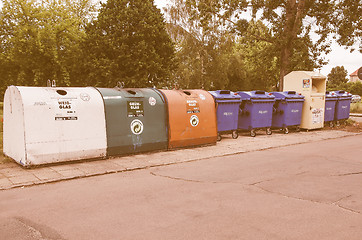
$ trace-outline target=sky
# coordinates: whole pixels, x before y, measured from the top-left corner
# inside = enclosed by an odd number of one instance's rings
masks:
[[[333,42],[331,47],[332,51],[327,55],[325,55],[325,58],[328,62],[328,64],[324,66],[320,69],[320,73],[326,76],[328,75],[333,67],[340,66],[344,66],[348,73],[348,75],[352,73],[358,69],[360,67],[362,67],[362,54],[357,50],[350,54],[350,50],[340,46],[335,42]],[[157,7],[161,9],[161,8],[166,6],[171,1],[167,0],[155,0],[155,3]],[[315,71],[319,71],[317,68]]]

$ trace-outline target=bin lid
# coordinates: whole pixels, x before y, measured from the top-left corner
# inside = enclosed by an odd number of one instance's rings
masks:
[[[209,93],[213,96],[217,103],[218,102],[221,100],[225,100],[225,102],[241,102],[241,96],[236,93],[233,92],[229,90],[218,90],[214,91],[209,91]]]
[[[343,90],[337,90],[339,91],[334,91],[334,92],[337,96],[339,99],[350,99],[352,98],[352,94]]]
[[[293,100],[298,99],[304,99],[304,96],[300,94],[295,91],[284,91],[282,92],[273,92],[271,93],[275,96],[276,100],[280,100],[293,99]]]
[[[335,92],[331,91],[326,91],[326,95],[324,96],[326,96],[326,100],[337,100],[338,97]]]
[[[264,91],[258,90],[254,91],[240,91],[236,93],[239,95],[240,95],[242,100],[250,100],[255,99],[253,100],[270,101],[274,101],[275,97],[270,93]]]

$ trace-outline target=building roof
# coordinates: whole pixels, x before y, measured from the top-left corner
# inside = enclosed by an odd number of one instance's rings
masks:
[[[358,74],[358,70],[360,69],[357,69],[357,70],[353,72],[353,73],[348,76],[352,76],[350,77],[354,76],[357,76]]]

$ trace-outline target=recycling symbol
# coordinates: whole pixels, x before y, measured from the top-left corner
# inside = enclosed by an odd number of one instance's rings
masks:
[[[191,126],[196,127],[199,123],[199,119],[196,115],[192,115],[190,119],[190,122]]]
[[[132,121],[130,125],[131,130],[133,134],[138,135],[142,133],[143,131],[143,124],[140,120],[136,119]]]

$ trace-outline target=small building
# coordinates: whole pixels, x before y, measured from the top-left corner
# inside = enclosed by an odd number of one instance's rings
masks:
[[[358,70],[360,69],[357,69],[357,70],[353,72],[353,73],[349,75],[350,77],[349,82],[361,82],[362,84],[362,82],[361,78],[360,80],[358,76]]]

